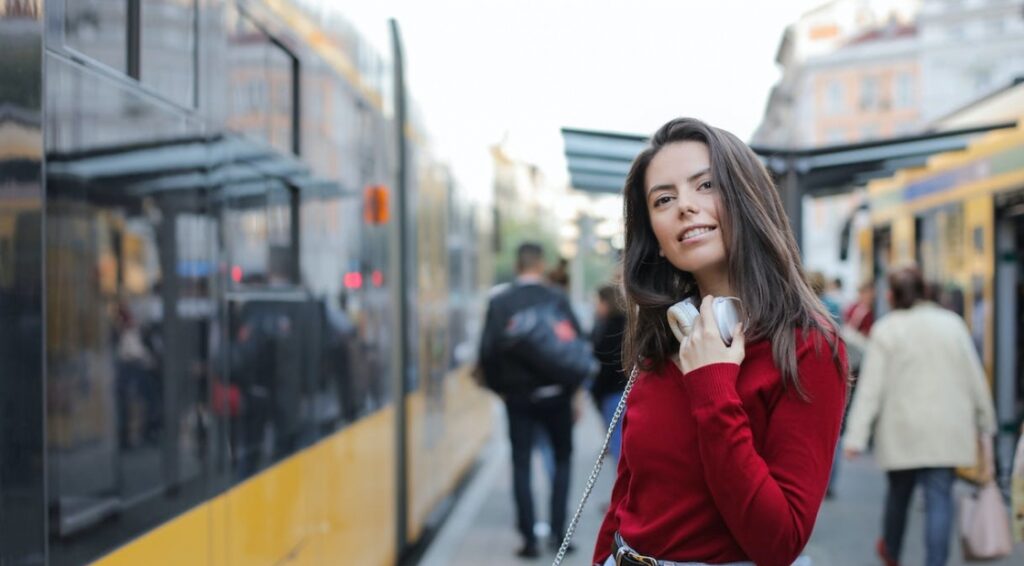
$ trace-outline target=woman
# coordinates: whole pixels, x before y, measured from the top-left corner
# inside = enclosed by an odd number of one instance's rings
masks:
[[[600,363],[600,370],[590,389],[596,405],[605,420],[606,425],[610,424],[622,396],[625,385],[625,377],[622,367],[622,341],[627,318],[621,307],[621,293],[618,287],[613,285],[604,285],[598,289],[598,297],[595,313],[595,327],[592,338],[594,353]],[[621,442],[621,421],[616,426],[609,445],[609,450],[615,459],[618,459]]]
[[[831,320],[804,280],[798,251],[777,191],[756,155],[732,134],[691,119],[676,119],[663,126],[633,164],[624,186],[626,238],[623,272],[628,321],[623,359],[628,372],[638,362],[640,371],[629,398],[623,426],[623,446],[610,505],[597,540],[592,562],[611,564],[617,552],[620,564],[650,564],[652,560],[715,564],[738,563],[771,566],[792,564],[807,542],[826,489],[846,396],[845,357]],[[667,326],[666,308],[686,297],[701,298],[700,316],[682,347]],[[717,295],[742,299],[744,322],[733,329],[731,347],[721,340],[710,304]]]
[[[873,426],[875,434],[875,454],[879,466],[887,471],[888,485],[883,523],[883,537],[876,543],[876,551],[887,565],[898,565],[906,519],[907,507],[916,483],[923,486],[926,510],[925,533],[927,566],[939,566],[947,563],[953,515],[952,488],[955,467],[975,465],[978,435],[995,433],[994,408],[987,382],[968,330],[959,316],[925,299],[925,284],[917,267],[906,267],[890,273],[888,298],[894,310],[873,325],[843,441],[848,458],[854,458],[865,450]]]

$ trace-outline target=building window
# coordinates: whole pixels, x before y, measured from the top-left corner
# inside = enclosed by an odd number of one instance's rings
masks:
[[[1006,21],[999,17],[988,20],[986,23],[986,33],[991,36],[995,36],[1002,35],[1006,29]]]
[[[894,135],[897,137],[907,137],[915,133],[916,129],[914,122],[898,122],[894,127]]]
[[[833,80],[828,83],[826,91],[826,106],[828,114],[841,114],[845,111],[843,85],[839,80]]]
[[[824,141],[829,145],[840,145],[847,142],[845,129],[841,128],[829,128],[826,132]]]
[[[895,83],[895,106],[898,108],[904,108],[912,106],[913,102],[913,76],[907,72],[901,72],[896,76]]]
[[[871,76],[864,76],[861,82],[860,105],[861,109],[873,109],[878,107],[879,99],[879,86],[877,77]]]

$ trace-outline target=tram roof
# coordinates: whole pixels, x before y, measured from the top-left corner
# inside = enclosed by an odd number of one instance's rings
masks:
[[[901,169],[923,165],[933,154],[964,149],[972,139],[990,130],[1013,127],[1015,123],[1011,122],[851,144],[803,149],[778,148],[765,146],[751,146],[768,168],[779,177],[796,172],[801,194],[817,196],[846,192],[873,179],[890,176]],[[572,188],[593,193],[620,193],[633,158],[647,145],[648,137],[638,135],[569,128],[561,128]]]

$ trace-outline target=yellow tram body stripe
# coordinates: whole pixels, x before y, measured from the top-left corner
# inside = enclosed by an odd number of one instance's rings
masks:
[[[151,532],[137,542],[126,545],[96,563],[105,566],[126,566],[174,564],[201,564],[208,563],[209,539],[212,505],[208,503],[191,510]]]
[[[176,565],[303,565],[354,563],[386,565],[395,563],[395,409],[391,405],[355,423],[138,538],[96,562],[99,566]],[[410,438],[409,523],[411,539],[419,537],[426,516],[453,488],[473,463],[491,428],[489,395],[473,384],[467,368],[459,368],[445,379],[440,410],[428,418],[423,390],[414,393],[407,398]],[[440,433],[428,443],[422,442],[429,418],[439,418]]]
[[[432,422],[427,412],[428,397],[422,389],[411,395],[407,401],[408,419],[407,423],[409,464],[407,533],[410,539],[415,540],[420,536],[427,516],[457,485],[460,480],[469,470],[491,432],[491,395],[475,385],[468,365],[452,373],[444,380],[443,405],[440,423]],[[432,426],[444,431],[438,438],[433,437]]]
[[[97,566],[118,566],[200,564],[231,565],[270,564],[306,565],[343,563],[390,564],[395,561],[394,536],[394,408],[387,407],[260,473],[228,491],[168,522],[99,560]]]

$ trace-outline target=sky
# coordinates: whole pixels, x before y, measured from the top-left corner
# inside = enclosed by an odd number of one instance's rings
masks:
[[[769,3],[746,0],[635,0],[628,2],[565,0],[433,0],[315,0],[347,17],[369,39],[387,50],[387,18],[398,18],[405,44],[408,85],[437,155],[450,163],[461,183],[489,183],[488,147],[504,139],[518,158],[540,165],[552,182],[565,182],[565,168],[560,127],[571,127],[648,134],[673,117],[694,116],[749,140],[761,119],[769,90],[781,73],[773,60],[785,26],[824,0],[777,0]]]

